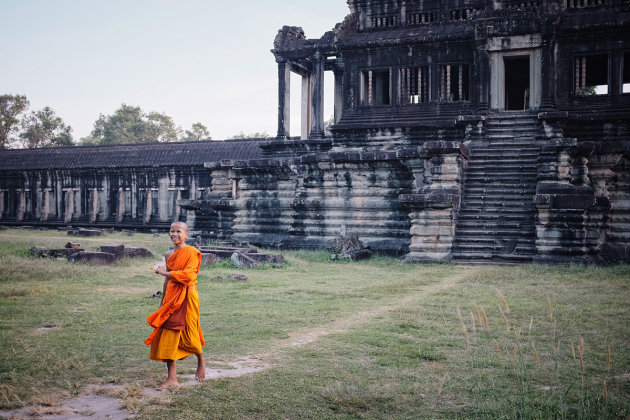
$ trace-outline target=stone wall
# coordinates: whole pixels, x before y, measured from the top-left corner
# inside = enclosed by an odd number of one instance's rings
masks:
[[[170,167],[153,168],[139,167],[137,168],[33,170],[5,172],[0,179],[0,224],[11,225],[24,225],[33,224],[49,226],[94,226],[132,228],[167,228],[173,220],[187,220],[187,213],[178,206],[178,200],[202,197],[210,183],[209,173],[202,167]]]

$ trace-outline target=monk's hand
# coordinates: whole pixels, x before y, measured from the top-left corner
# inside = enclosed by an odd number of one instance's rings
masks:
[[[157,266],[157,267],[155,270],[156,273],[163,276],[167,276],[168,275],[168,271],[166,270],[164,266]]]

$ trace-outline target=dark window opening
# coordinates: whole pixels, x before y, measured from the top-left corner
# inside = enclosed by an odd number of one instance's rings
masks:
[[[429,86],[428,67],[417,67],[413,68],[400,68],[400,79],[399,81],[401,105],[422,103],[429,101]]]
[[[371,106],[390,105],[390,78],[389,71],[364,71],[362,74],[363,87],[362,92],[362,101],[363,105]]]
[[[608,80],[608,55],[604,54],[594,55],[576,57],[574,61],[574,94],[583,96],[600,95],[605,95],[609,93]]]
[[[468,64],[455,64],[453,65],[446,65],[440,66],[440,100],[444,102],[463,101],[469,101],[469,68]]]
[[[524,110],[529,108],[530,82],[530,69],[529,56],[523,57],[504,57],[504,62],[505,76],[504,80],[505,84],[505,110]]]
[[[622,90],[623,93],[630,93],[630,52],[625,52],[623,56],[623,62]]]

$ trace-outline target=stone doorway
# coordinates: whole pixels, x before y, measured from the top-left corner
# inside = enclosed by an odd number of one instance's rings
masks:
[[[504,80],[505,110],[525,110],[529,109],[530,81],[530,58],[528,54],[525,56],[504,56],[504,66],[505,76]]]

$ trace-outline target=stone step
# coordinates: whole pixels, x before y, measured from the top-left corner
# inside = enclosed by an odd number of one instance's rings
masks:
[[[515,171],[523,170],[528,171],[538,171],[538,164],[535,162],[503,162],[499,160],[495,161],[489,160],[483,160],[483,161],[474,159],[468,162],[468,171],[488,170]]]
[[[503,228],[490,231],[486,229],[481,229],[472,227],[468,228],[460,227],[459,226],[455,229],[456,241],[460,239],[469,237],[478,238],[491,237],[494,241],[497,238],[536,238],[535,226],[533,224],[530,228],[510,229]]]
[[[504,209],[508,208],[521,209],[525,207],[534,209],[533,200],[523,200],[519,201],[513,200],[503,200],[496,198],[497,199],[481,200],[472,200],[466,199],[462,200],[462,207],[469,209],[477,208],[482,209],[485,211],[488,209]]]
[[[540,153],[540,149],[536,147],[526,146],[518,148],[500,148],[478,147],[471,147],[471,157],[478,157],[476,156],[485,157],[492,157],[496,156],[501,157],[513,157],[517,159],[523,156],[538,156]]]
[[[452,258],[454,262],[462,264],[520,264],[533,261],[534,254],[521,255],[509,254],[497,254],[477,252],[466,253],[464,252],[453,252]]]
[[[531,255],[536,253],[536,248],[534,244],[529,245],[517,244],[512,253],[507,250],[511,248],[510,244],[501,245],[501,244],[492,245],[480,244],[463,244],[455,243],[453,246],[453,253],[462,253],[479,252],[493,254],[500,254],[504,253],[515,254],[527,254]]]

